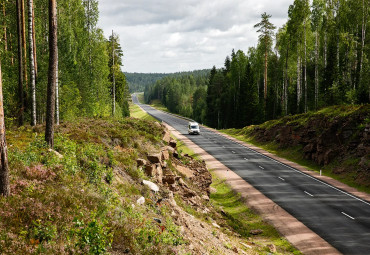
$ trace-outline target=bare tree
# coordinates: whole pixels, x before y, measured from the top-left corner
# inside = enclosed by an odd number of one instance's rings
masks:
[[[19,111],[18,118],[18,123],[20,126],[23,125],[24,121],[24,102],[23,81],[23,71],[24,67],[23,64],[22,43],[22,32],[21,11],[21,0],[16,0],[17,18],[17,22],[18,42],[18,73],[19,71],[18,78],[18,95],[19,103],[18,107]]]
[[[9,171],[8,166],[7,151],[7,147],[5,135],[4,111],[3,106],[2,82],[1,64],[1,60],[0,62],[0,194],[4,196],[8,196],[10,194],[9,181]]]
[[[56,0],[49,0],[49,66],[48,75],[47,98],[46,121],[45,139],[49,147],[52,148],[54,144],[54,128],[55,106],[55,93],[56,81],[57,59],[57,13]]]
[[[30,74],[31,92],[32,96],[31,99],[32,103],[31,126],[35,126],[37,121],[36,120],[36,82],[35,69],[34,52],[33,35],[34,33],[32,9],[33,11],[33,0],[28,0],[28,17],[29,37],[29,41],[30,59],[29,57],[30,65]]]

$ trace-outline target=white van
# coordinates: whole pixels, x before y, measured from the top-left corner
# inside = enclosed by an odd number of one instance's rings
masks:
[[[199,136],[200,132],[199,124],[195,122],[189,122],[188,125],[188,134],[198,134]]]

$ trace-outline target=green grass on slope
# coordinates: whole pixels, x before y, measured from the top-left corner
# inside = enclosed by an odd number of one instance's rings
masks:
[[[129,104],[130,112],[130,116],[136,118],[151,121],[157,121],[156,119],[141,109],[138,105],[131,103]]]

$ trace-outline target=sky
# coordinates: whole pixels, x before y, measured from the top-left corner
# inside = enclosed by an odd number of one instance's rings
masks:
[[[278,29],[286,22],[288,9],[293,0],[99,0],[99,18],[98,27],[103,28],[106,39],[110,36],[112,31],[119,36],[124,55],[122,71],[127,72],[158,73],[168,73],[212,68],[215,64],[216,68],[222,68],[226,56],[231,54],[232,49],[247,51],[249,47],[256,46],[258,42],[258,34],[253,26],[261,20],[261,15],[264,11],[272,16],[270,20]]]

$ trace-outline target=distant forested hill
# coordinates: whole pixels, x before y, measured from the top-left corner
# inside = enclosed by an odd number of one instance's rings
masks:
[[[167,76],[175,77],[179,77],[187,75],[200,76],[206,76],[210,73],[210,69],[205,69],[203,70],[199,70],[182,72],[170,73],[125,73],[127,82],[128,82],[129,88],[131,93],[136,92],[143,92],[147,86],[157,83],[155,82]]]

